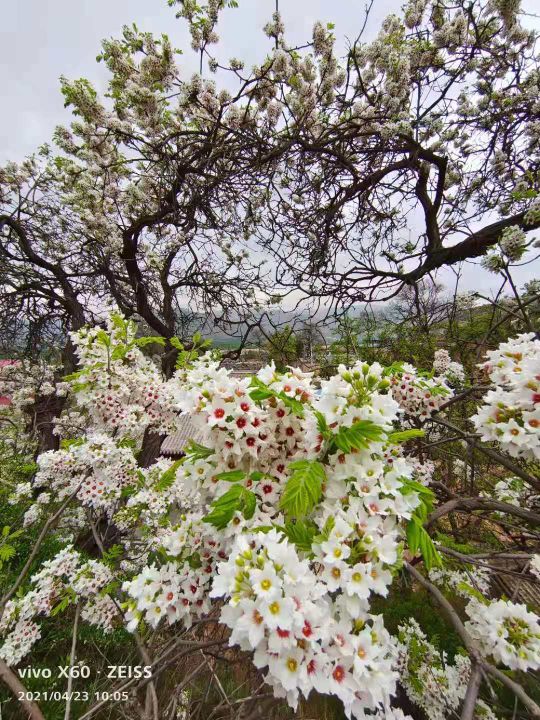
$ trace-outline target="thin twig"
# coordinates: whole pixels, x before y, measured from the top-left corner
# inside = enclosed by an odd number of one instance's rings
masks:
[[[1,619],[8,601],[13,597],[24,580],[31,566],[33,561],[37,554],[46,535],[63,513],[69,503],[76,495],[81,487],[82,482],[71,495],[65,499],[61,506],[53,516],[49,518],[43,527],[25,564],[16,580],[10,589],[3,597],[0,603],[0,619]]]
[[[72,635],[72,641],[70,659],[70,667],[66,693],[67,697],[64,718],[64,720],[70,720],[71,710],[71,697],[73,682],[73,677],[72,670],[75,664],[76,658],[77,635],[78,631],[78,626],[81,610],[81,604],[78,602],[75,609],[75,614]]]

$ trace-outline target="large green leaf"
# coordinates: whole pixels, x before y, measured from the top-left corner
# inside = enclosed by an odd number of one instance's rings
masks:
[[[408,440],[425,436],[425,431],[420,429],[410,429],[408,430],[396,431],[389,434],[387,439],[391,442],[396,444],[400,444],[408,441]]]
[[[380,441],[383,435],[383,429],[378,425],[369,420],[361,420],[348,427],[342,426],[336,434],[333,439],[336,446],[345,453],[349,453],[354,449],[365,449],[369,447],[371,443]]]
[[[279,400],[295,414],[300,417],[303,417],[304,413],[304,408],[302,402],[289,396],[283,391],[277,391],[271,388],[259,379],[256,377],[251,378],[251,385],[252,389],[249,394],[254,401],[259,403],[265,400],[272,398]]]
[[[422,521],[414,514],[406,527],[406,532],[408,547],[412,554],[416,554],[419,551],[422,556],[425,565],[428,570],[434,567],[442,567],[443,564],[442,559],[428,533],[423,526]]]
[[[285,533],[287,537],[299,550],[307,552],[311,551],[312,544],[317,531],[317,527],[315,524],[297,520],[296,522],[288,521],[285,524]]]
[[[280,507],[290,516],[303,517],[316,505],[320,498],[323,484],[326,480],[325,470],[322,464],[316,461],[299,460],[289,464],[289,468],[293,473],[288,480],[281,498]]]
[[[230,482],[237,482],[242,480],[246,477],[246,473],[241,470],[234,470],[232,471],[220,473],[215,476],[215,479]]]
[[[212,503],[212,511],[204,518],[204,522],[208,523],[219,529],[224,529],[231,520],[237,511],[241,512],[247,520],[253,517],[256,507],[256,498],[255,494],[240,484],[234,484],[232,487]]]
[[[188,444],[185,449],[185,460],[192,462],[196,460],[202,459],[206,459],[214,454],[214,450],[210,448],[204,446],[192,440]]]
[[[176,478],[176,474],[178,469],[182,463],[182,460],[177,460],[172,464],[170,468],[163,473],[159,479],[156,484],[156,490],[161,491],[168,489],[173,485]]]

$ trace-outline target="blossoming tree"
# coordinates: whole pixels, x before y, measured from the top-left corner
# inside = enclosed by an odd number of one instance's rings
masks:
[[[335,56],[332,28],[316,24],[311,42],[301,48],[288,45],[279,11],[265,28],[271,47],[264,62],[248,72],[236,58],[224,65],[213,53],[220,10],[231,3],[213,0],[203,7],[186,0],[179,4],[203,66],[234,79],[236,91],[222,91],[201,73],[182,79],[170,41],[127,27],[121,40],[105,40],[100,58],[110,72],[108,99],[101,99],[86,80],[63,80],[61,88],[76,120],[55,133],[56,156],[48,145],[24,163],[0,169],[0,255],[5,266],[0,292],[4,324],[23,311],[38,338],[42,328],[61,330],[64,339],[63,370],[22,365],[1,367],[2,418],[26,432],[40,425],[32,402],[43,395],[51,401],[46,422],[54,441],[39,448],[36,473],[9,486],[9,502],[18,519],[1,525],[0,562],[20,561],[0,600],[0,677],[34,720],[44,718],[40,701],[23,686],[20,671],[52,630],[70,624],[69,678],[61,700],[65,720],[75,716],[73,692],[86,651],[82,637],[90,626],[100,653],[107,637],[118,631],[141,663],[137,674],[112,678],[105,692],[84,696],[81,720],[116,711],[146,720],[202,715],[209,692],[217,692],[210,717],[256,717],[323,697],[337,698],[348,718],[480,718],[519,713],[540,717],[532,676],[540,667],[540,627],[535,609],[521,601],[519,583],[538,587],[540,576],[537,496],[540,490],[540,345],[517,294],[519,329],[469,373],[440,347],[430,369],[357,360],[323,380],[293,367],[281,374],[272,363],[250,378],[236,378],[200,338],[178,337],[186,306],[228,328],[261,326],[261,306],[289,290],[337,305],[390,296],[444,265],[484,255],[484,265],[512,282],[507,268],[535,244],[529,233],[540,225],[538,193],[538,70],[534,34],[522,26],[518,3],[508,0],[412,0],[401,18],[388,17],[374,43],[354,42],[343,62]],[[434,603],[453,642],[451,652],[413,612],[391,620],[400,595],[412,591],[420,604]],[[198,432],[178,459],[156,453],[162,436],[177,431],[187,417]],[[503,574],[515,578],[511,598],[496,588]],[[228,693],[221,678],[232,668],[237,689]],[[132,317],[137,316],[153,335],[140,337]],[[266,252],[274,260],[267,273],[262,260]]]
[[[312,375],[293,369],[281,375],[271,364],[251,378],[235,378],[209,352],[198,357],[196,349],[181,353],[175,374],[167,380],[141,349],[158,338],[137,338],[135,324],[114,313],[104,328],[87,328],[71,335],[81,367],[57,389],[69,395],[66,422],[56,423],[63,447],[40,455],[34,480],[14,487],[12,502],[26,504],[24,527],[43,527],[32,553],[2,601],[0,658],[9,684],[12,673],[39,641],[41,618],[75,610],[74,649],[78,622],[90,623],[106,633],[122,624],[133,634],[151,674],[134,687],[131,681],[112,686],[111,693],[129,688],[133,709],[139,692],[146,687],[153,717],[160,717],[158,688],[172,652],[185,646],[200,659],[199,672],[235,650],[247,653],[262,683],[293,708],[314,691],[341,699],[347,717],[403,717],[392,701],[399,681],[410,699],[436,719],[461,708],[462,718],[495,716],[479,693],[485,678],[509,688],[533,717],[540,709],[515,678],[504,671],[528,671],[540,668],[540,619],[523,604],[503,599],[491,600],[489,564],[461,555],[461,570],[444,561],[451,551],[433,531],[436,520],[460,505],[434,507],[435,495],[429,486],[434,467],[410,448],[455,397],[450,384],[461,381],[458,370],[441,351],[436,357],[435,371],[427,375],[401,363],[389,367],[359,362],[316,384]],[[489,391],[472,421],[486,440],[496,439],[502,450],[529,463],[539,459],[538,384],[540,342],[525,334],[491,353],[485,368],[499,388]],[[463,652],[450,661],[411,619],[393,637],[384,626],[384,598],[404,573],[432,594],[461,640]],[[161,458],[146,468],[136,460],[146,431],[172,432],[187,413],[200,431],[180,460]],[[65,546],[31,575],[28,571],[46,533],[61,532]],[[537,514],[500,499],[493,509],[534,522]],[[77,538],[84,527],[92,532],[97,558],[76,548]],[[83,717],[93,717],[108,701],[101,700],[88,708]],[[461,595],[465,600],[465,618],[453,603]],[[42,717],[38,706],[26,701],[32,717]],[[239,704],[257,702],[257,689]],[[69,412],[77,413],[77,428],[69,422]],[[535,578],[537,556],[527,572]],[[208,635],[212,624],[222,631]]]

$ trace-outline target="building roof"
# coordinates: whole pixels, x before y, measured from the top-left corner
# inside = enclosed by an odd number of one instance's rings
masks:
[[[189,415],[184,415],[179,417],[178,430],[167,436],[162,443],[161,448],[161,454],[168,456],[177,456],[183,454],[186,446],[190,440],[201,442],[202,438],[201,432],[195,425]]]
[[[494,574],[495,585],[503,595],[514,600],[536,608],[540,606],[540,584],[536,580],[525,577],[521,577],[518,573],[523,574],[528,567],[528,563],[524,565],[523,561],[520,562],[515,560],[500,561],[494,560],[491,565],[501,568],[501,572]],[[512,574],[504,573],[505,570],[512,572]]]

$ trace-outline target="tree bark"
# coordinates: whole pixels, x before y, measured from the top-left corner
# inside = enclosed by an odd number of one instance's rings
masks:
[[[27,699],[27,690],[16,675],[9,667],[4,660],[0,658],[0,678],[12,692],[27,713],[29,720],[45,720],[45,719],[39,707],[34,702]]]

